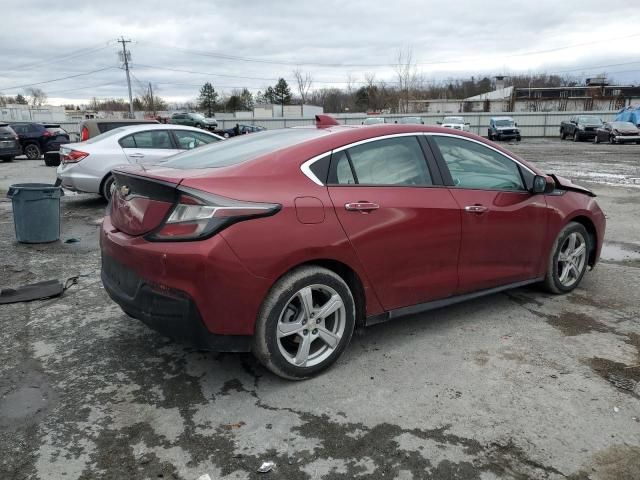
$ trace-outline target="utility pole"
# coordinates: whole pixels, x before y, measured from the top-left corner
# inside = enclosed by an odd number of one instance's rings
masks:
[[[151,82],[150,81],[148,85],[149,87],[149,92],[150,108],[152,112],[152,113],[155,117],[156,113],[155,109],[154,100],[153,91]]]
[[[134,118],[133,109],[133,102],[130,77],[129,68],[130,51],[129,53],[126,49],[126,43],[131,43],[131,40],[126,40],[122,36],[121,39],[117,41],[122,44],[122,56],[126,73],[127,82],[128,86],[129,102],[129,112],[130,118]]]

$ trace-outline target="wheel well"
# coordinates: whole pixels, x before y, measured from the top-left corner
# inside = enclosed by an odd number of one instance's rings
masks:
[[[592,267],[595,263],[595,258],[597,250],[598,243],[597,232],[594,224],[588,217],[584,216],[579,216],[571,219],[570,221],[578,223],[584,226],[589,236],[591,249],[590,248],[588,263]]]
[[[98,191],[99,194],[102,195],[102,191],[105,183],[110,176],[112,176],[112,174],[113,173],[109,172],[103,178],[100,183]]]
[[[327,269],[335,273],[341,277],[349,287],[354,297],[356,312],[356,327],[362,327],[365,325],[366,313],[366,299],[363,284],[358,274],[350,267],[346,264],[339,261],[328,259],[315,259],[296,266],[291,269],[306,265],[316,265]]]

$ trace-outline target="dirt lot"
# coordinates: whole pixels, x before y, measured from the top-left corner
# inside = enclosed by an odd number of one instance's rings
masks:
[[[554,140],[526,140],[509,148],[547,170],[590,184],[609,218],[603,260],[572,295],[558,297],[546,295],[534,288],[521,289],[367,329],[357,336],[336,366],[316,379],[295,383],[283,381],[266,372],[249,355],[200,353],[164,338],[124,315],[107,297],[99,280],[98,223],[105,205],[92,195],[65,196],[62,242],[32,246],[15,244],[10,202],[0,201],[0,287],[79,275],[79,282],[60,299],[0,306],[0,479],[196,479],[206,473],[212,478],[344,479],[357,477],[415,479],[587,479],[622,480],[640,477],[640,146],[595,145]],[[54,169],[44,167],[42,160],[0,164],[0,195],[18,181],[54,181]],[[262,461],[277,463],[269,474],[255,473]]]

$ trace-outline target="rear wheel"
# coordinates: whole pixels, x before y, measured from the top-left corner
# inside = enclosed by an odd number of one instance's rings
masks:
[[[329,367],[343,353],[351,338],[355,324],[355,303],[351,292],[344,280],[332,271],[316,266],[303,266],[292,271],[277,282],[266,297],[257,319],[252,351],[258,360],[267,368],[277,375],[287,379],[298,380],[310,377]]]
[[[560,138],[561,140],[565,140],[566,136],[566,135],[563,129],[561,129],[560,132]]]
[[[41,152],[40,148],[37,144],[33,143],[29,144],[24,147],[24,153],[27,157],[28,159],[32,160],[39,159],[42,153]]]
[[[580,138],[578,133],[576,130],[573,135],[573,140],[574,142],[578,142]]]
[[[115,180],[112,174],[109,174],[103,181],[100,190],[100,194],[105,200],[109,201],[111,198]]]
[[[578,286],[586,271],[588,264],[588,259],[591,248],[589,236],[584,226],[575,222],[571,222],[561,230],[557,237],[550,255],[544,285],[547,290],[556,294],[568,293]]]

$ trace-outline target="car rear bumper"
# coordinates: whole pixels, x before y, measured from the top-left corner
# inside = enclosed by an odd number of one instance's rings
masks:
[[[194,301],[184,292],[159,288],[137,276],[134,272],[111,258],[103,255],[101,278],[106,291],[109,295],[122,309],[128,315],[139,320],[162,335],[187,343],[201,349],[222,352],[244,352],[250,350],[251,336],[219,335],[210,333],[203,323]]]
[[[0,157],[13,157],[18,156],[22,154],[22,151],[19,145],[18,146],[7,148],[0,148]]]
[[[84,170],[80,163],[61,163],[57,168],[56,174],[58,179],[61,181],[61,186],[66,189],[73,191],[91,193],[99,193],[100,185],[102,178]]]
[[[240,262],[225,240],[219,235],[206,240],[190,242],[149,242],[140,237],[134,237],[119,231],[112,226],[110,217],[106,216],[103,222],[100,239],[103,262],[103,281],[111,296],[126,312],[150,326],[172,337],[187,339],[192,343],[212,349],[220,348],[218,339],[209,339],[210,335],[249,336],[253,334],[256,320],[262,302],[272,284],[269,280],[251,274]],[[181,310],[182,314],[166,320],[164,307],[155,306],[169,304],[169,311]],[[247,340],[234,339],[230,342],[242,343]]]

